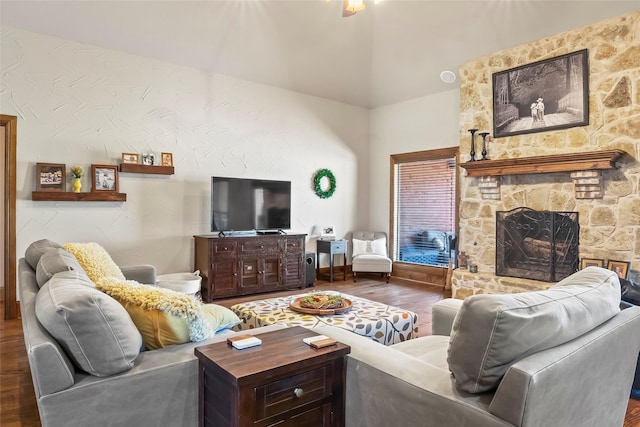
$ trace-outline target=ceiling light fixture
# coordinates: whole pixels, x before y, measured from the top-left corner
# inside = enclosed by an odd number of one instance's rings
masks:
[[[343,10],[342,17],[348,17],[353,15],[360,11],[364,10],[365,8],[364,0],[343,0]]]

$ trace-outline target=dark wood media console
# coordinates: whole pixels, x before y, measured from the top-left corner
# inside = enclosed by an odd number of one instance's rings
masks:
[[[295,234],[281,235],[257,235],[224,237],[212,236],[195,236],[195,270],[199,270],[202,277],[201,293],[203,301],[210,302],[219,298],[254,294],[294,288],[303,288],[305,284],[305,234]]]

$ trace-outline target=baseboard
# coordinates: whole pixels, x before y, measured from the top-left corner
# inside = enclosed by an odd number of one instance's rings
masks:
[[[392,277],[412,282],[428,285],[432,285],[444,288],[446,280],[447,268],[429,266],[423,265],[404,263],[394,262],[393,266]]]

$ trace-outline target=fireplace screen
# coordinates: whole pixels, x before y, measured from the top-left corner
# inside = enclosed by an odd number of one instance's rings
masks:
[[[527,208],[518,208],[510,211],[499,211],[496,215],[496,275],[523,278],[551,282],[556,282],[568,276],[578,270],[579,260],[579,225],[577,212],[563,212],[537,211]]]

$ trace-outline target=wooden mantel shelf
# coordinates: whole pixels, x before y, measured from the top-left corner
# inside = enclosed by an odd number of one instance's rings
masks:
[[[588,152],[519,158],[511,159],[470,161],[459,165],[467,171],[467,176],[472,177],[549,173],[615,169],[615,163],[626,153],[620,150],[609,150],[605,151]]]

